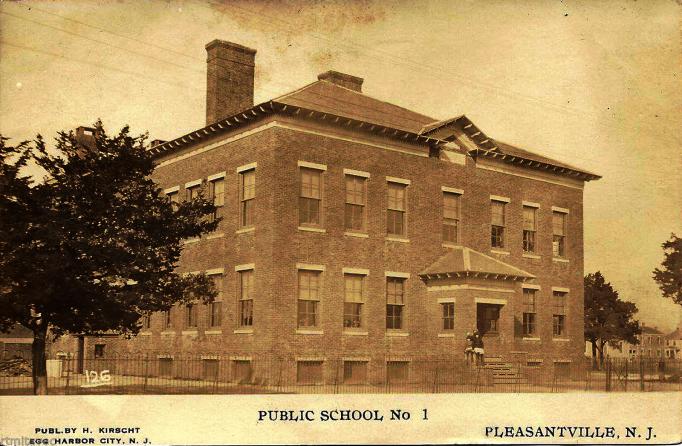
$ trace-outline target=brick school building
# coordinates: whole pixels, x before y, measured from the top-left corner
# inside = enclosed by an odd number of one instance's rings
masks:
[[[319,74],[318,80],[289,93],[254,106],[254,50],[217,39],[207,45],[207,91],[206,126],[170,141],[153,141],[151,149],[158,162],[154,177],[171,201],[190,199],[201,190],[212,197],[223,220],[215,232],[186,242],[179,269],[186,273],[202,271],[212,276],[221,293],[215,303],[177,307],[144,319],[142,332],[135,338],[84,337],[77,344],[82,357],[119,353],[156,354],[166,370],[183,354],[197,354],[209,361],[220,358],[230,362],[233,374],[251,374],[260,362],[278,358],[287,360],[286,375],[324,381],[333,373],[328,364],[342,362],[344,377],[370,380],[387,375],[409,377],[413,360],[427,358],[462,360],[468,332],[482,332],[487,356],[543,367],[564,368],[583,360],[583,188],[598,175],[494,139],[464,115],[442,121],[363,94],[363,78],[332,71]]]

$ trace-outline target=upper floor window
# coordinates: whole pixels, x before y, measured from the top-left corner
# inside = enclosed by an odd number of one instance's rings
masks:
[[[364,177],[346,174],[345,179],[345,229],[352,230],[361,231],[365,230],[366,191],[366,185],[367,179]]]
[[[536,219],[537,211],[536,207],[527,206],[523,206],[523,251],[529,253],[534,253],[536,250],[536,239],[537,223]]]
[[[404,324],[403,325],[404,307],[405,303],[404,294],[404,289],[405,279],[397,277],[386,277],[386,287],[386,329],[402,329]]]
[[[254,210],[256,191],[255,182],[255,169],[250,169],[239,173],[239,183],[240,216],[240,228],[249,227],[254,225],[255,221],[255,210]]]
[[[314,168],[300,167],[300,180],[299,217],[299,224],[306,225],[321,226],[322,194],[322,171]]]
[[[525,288],[523,290],[523,336],[532,336],[536,334],[537,300],[536,302],[537,294],[537,290],[533,289]]]
[[[345,289],[344,298],[344,328],[359,328],[364,326],[363,314],[364,298],[364,287],[365,275],[359,274],[352,274],[346,273],[344,276],[344,285]]]
[[[191,303],[186,305],[186,328],[197,328],[197,304]]]
[[[172,192],[167,192],[166,195],[167,200],[172,204],[173,209],[176,209],[179,202],[179,195],[177,190],[176,190]]]
[[[169,309],[162,312],[162,325],[163,329],[168,329],[172,328],[171,310]]]
[[[566,253],[566,213],[558,211],[553,211],[552,214],[553,240],[553,257],[565,257]]]
[[[406,235],[406,211],[407,185],[405,184],[389,181],[387,189],[387,232],[389,235],[404,236]]]
[[[145,314],[142,318],[142,328],[145,329],[150,329],[151,325],[151,319],[150,314]]]
[[[505,248],[505,221],[506,201],[491,200],[491,246],[494,248]]]
[[[219,327],[222,322],[222,312],[223,290],[223,274],[213,274],[213,275],[208,276],[212,278],[215,287],[217,291],[217,295],[213,302],[210,303],[208,309],[208,323],[209,327]]]
[[[318,327],[319,319],[320,283],[321,272],[314,270],[298,270],[299,293],[298,300],[298,328],[314,327]]]
[[[191,186],[187,187],[186,188],[186,199],[187,201],[191,201],[199,196],[200,189],[200,185],[199,184]]]
[[[450,243],[459,243],[460,206],[460,194],[451,192],[443,192],[443,241]]]
[[[220,217],[222,212],[222,208],[224,205],[225,185],[224,178],[217,178],[209,182],[209,191],[210,199],[213,203],[216,208],[212,216],[212,220],[213,219]]]
[[[239,327],[251,327],[253,324],[254,276],[254,271],[251,269],[239,271],[239,300],[238,304],[239,320]]]

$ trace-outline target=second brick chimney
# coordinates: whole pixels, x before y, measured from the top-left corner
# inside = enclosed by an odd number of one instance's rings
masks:
[[[362,92],[363,78],[358,77],[343,73],[331,70],[327,71],[318,75],[318,80],[324,80],[358,92]]]
[[[251,49],[234,43],[220,40],[214,40],[206,45],[207,59],[206,126],[254,106],[254,66],[256,50]]]

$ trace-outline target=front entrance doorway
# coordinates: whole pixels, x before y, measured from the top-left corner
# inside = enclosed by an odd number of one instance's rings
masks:
[[[477,319],[477,329],[481,335],[490,334],[494,335],[498,334],[500,313],[501,306],[503,305],[486,303],[476,303]]]

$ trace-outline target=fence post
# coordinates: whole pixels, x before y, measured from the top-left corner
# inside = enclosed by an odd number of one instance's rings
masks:
[[[611,376],[612,370],[611,366],[612,366],[610,357],[608,358],[606,362],[605,381],[605,391],[607,392],[611,391]]]
[[[434,379],[433,384],[432,393],[438,393],[438,387],[439,369],[440,371],[439,363],[436,363],[436,367],[434,373]]]
[[[144,362],[144,376],[143,387],[143,391],[145,394],[147,390],[149,370],[149,364],[148,353],[145,353],[143,358]]]
[[[624,391],[627,392],[628,379],[629,371],[628,365],[629,361],[627,358],[625,361],[625,376],[624,387]]]
[[[644,392],[644,368],[643,359],[640,355],[639,367],[640,381],[640,391]]]

